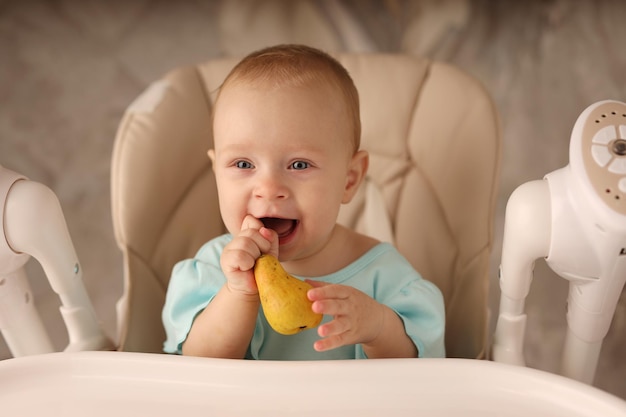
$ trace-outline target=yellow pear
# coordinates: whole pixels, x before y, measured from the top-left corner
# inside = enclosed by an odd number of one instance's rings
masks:
[[[289,335],[295,334],[303,330],[313,328],[319,325],[324,315],[313,312],[312,303],[307,297],[307,291],[313,286],[292,276],[285,271],[277,258],[271,255],[262,255],[257,260],[254,267],[254,274],[258,289],[261,303],[266,319],[272,328],[280,334]]]

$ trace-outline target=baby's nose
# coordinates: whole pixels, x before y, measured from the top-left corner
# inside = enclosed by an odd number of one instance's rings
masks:
[[[256,185],[254,193],[256,198],[269,199],[267,200],[282,199],[287,198],[289,194],[287,188],[279,175],[273,174],[266,174],[260,178]]]

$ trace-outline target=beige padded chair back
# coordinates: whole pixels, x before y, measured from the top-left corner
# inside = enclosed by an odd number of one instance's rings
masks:
[[[341,210],[340,222],[385,239],[385,229],[391,232],[390,238],[421,274],[439,287],[445,298],[447,315],[446,348],[448,357],[478,358],[486,355],[488,335],[488,275],[500,157],[500,134],[497,114],[489,95],[476,80],[452,66],[413,56],[376,54],[337,54],[336,56],[352,75],[361,96],[362,147],[370,152],[370,168],[367,182],[352,203]],[[217,59],[199,65],[176,69],[151,86],[127,110],[117,134],[112,163],[112,205],[115,236],[124,257],[125,293],[118,305],[120,350],[129,351],[160,352],[165,337],[160,315],[172,267],[179,260],[192,257],[204,242],[225,231],[219,215],[216,189],[207,151],[212,146],[210,115],[215,92],[237,59]],[[389,225],[381,229],[376,220]]]

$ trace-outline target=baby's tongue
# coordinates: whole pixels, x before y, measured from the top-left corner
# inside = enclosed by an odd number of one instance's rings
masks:
[[[293,220],[288,219],[272,218],[263,218],[262,221],[265,227],[274,230],[278,235],[280,237],[288,235],[291,231],[293,227]]]

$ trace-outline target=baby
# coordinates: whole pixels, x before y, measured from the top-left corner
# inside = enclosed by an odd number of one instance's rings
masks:
[[[214,146],[209,152],[217,183],[221,216],[229,233],[207,242],[194,258],[179,262],[173,270],[163,314],[167,338],[163,348],[166,352],[209,357],[288,360],[402,357],[444,357],[444,300],[436,286],[422,278],[393,246],[355,232],[336,223],[340,206],[350,202],[365,176],[368,166],[368,153],[360,148],[360,123],[358,94],[350,75],[340,63],[322,51],[301,45],[282,45],[257,51],[244,58],[230,73],[219,90],[214,110],[213,130]],[[271,330],[263,314],[253,274],[254,261],[263,253],[275,255],[290,274],[306,280],[314,287],[307,294],[315,312],[324,314],[324,320],[317,330],[308,330],[287,337]]]

